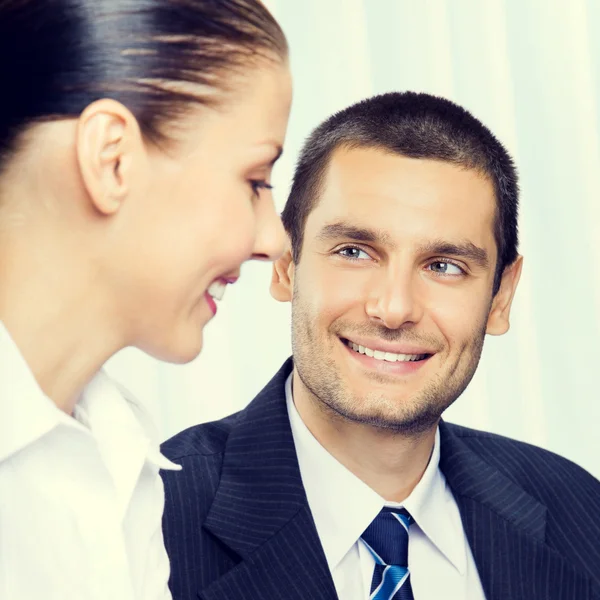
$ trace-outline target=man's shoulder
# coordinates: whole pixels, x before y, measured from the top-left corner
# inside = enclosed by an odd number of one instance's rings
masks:
[[[285,382],[292,369],[292,362],[289,358],[271,380],[245,408],[220,420],[193,426],[177,434],[162,444],[161,449],[162,453],[173,462],[182,466],[183,470],[174,480],[182,481],[191,478],[197,479],[202,475],[208,475],[201,481],[214,480],[220,479],[223,461],[229,440],[235,438],[230,449],[238,456],[246,456],[244,449],[249,446],[259,446],[265,435],[281,433],[281,424],[284,420],[288,425],[285,398]],[[169,484],[170,478],[168,473],[163,473],[164,481]]]
[[[207,457],[222,454],[231,430],[241,414],[241,411],[219,420],[189,427],[162,443],[161,450],[170,460],[177,461],[199,457]]]
[[[532,444],[489,432],[477,430],[445,422],[445,427],[450,435],[460,438],[461,442],[481,459],[530,492],[535,496],[560,494],[561,489],[568,487],[572,493],[578,486],[581,491],[590,493],[590,498],[600,505],[600,481],[583,468],[572,461],[551,451]]]

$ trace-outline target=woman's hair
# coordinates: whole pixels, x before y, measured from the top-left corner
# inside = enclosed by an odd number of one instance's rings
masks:
[[[79,116],[88,104],[102,98],[112,98],[124,104],[138,120],[143,134],[149,141],[160,142],[166,138],[162,125],[181,114],[190,103],[214,104],[218,97],[214,91],[228,91],[228,74],[237,71],[243,74],[245,67],[262,58],[287,57],[287,45],[284,34],[275,20],[259,0],[0,0],[0,79],[2,90],[0,97],[0,171],[15,150],[20,136],[31,124],[44,121]],[[181,83],[199,84],[193,90]]]

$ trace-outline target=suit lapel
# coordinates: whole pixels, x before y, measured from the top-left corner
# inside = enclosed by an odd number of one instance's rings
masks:
[[[320,542],[308,507],[304,507],[272,537],[238,565],[199,594],[203,600],[230,600],[234,598],[242,600],[282,600],[336,600],[337,596]]]
[[[198,594],[205,600],[246,599],[333,600],[337,598],[324,553],[310,511],[301,478],[284,396],[285,382],[292,369],[292,361],[288,360],[274,378],[240,416],[228,439],[224,455],[220,484],[204,525],[210,532],[241,557],[242,561],[233,569]]]
[[[487,600],[528,600],[542,598],[546,600],[583,600],[591,598],[591,584],[588,578],[578,572],[553,549],[545,544],[546,507],[498,470],[484,461],[443,421],[440,425],[441,439],[441,455],[440,466],[457,501],[465,530]]]

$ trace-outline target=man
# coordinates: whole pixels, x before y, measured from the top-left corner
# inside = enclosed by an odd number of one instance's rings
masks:
[[[583,600],[600,598],[600,482],[569,461],[533,446],[442,422],[441,413],[463,392],[476,370],[486,334],[505,334],[523,260],[517,253],[517,178],[511,158],[491,133],[469,113],[448,101],[423,94],[404,93],[370,98],[331,117],[312,134],[303,150],[283,219],[291,241],[291,251],[275,264],[271,293],[278,301],[292,301],[293,357],[246,409],[219,422],[191,428],[164,444],[165,455],[183,465],[183,474],[165,474],[167,496],[165,538],[172,565],[171,588],[176,599],[344,600],[393,599]]]

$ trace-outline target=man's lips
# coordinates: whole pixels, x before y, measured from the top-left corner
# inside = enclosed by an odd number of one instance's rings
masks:
[[[373,350],[367,347],[353,343],[346,339],[340,338],[340,340],[351,361],[359,364],[364,368],[371,371],[392,376],[405,377],[417,373],[424,365],[428,364],[429,360],[433,355],[428,353],[412,354],[383,352],[382,350]]]
[[[406,342],[396,343],[378,339],[355,336],[349,337],[339,337],[344,344],[358,352],[380,358],[384,358],[380,355],[391,354],[400,357],[429,357],[437,352],[436,350],[426,346]]]

